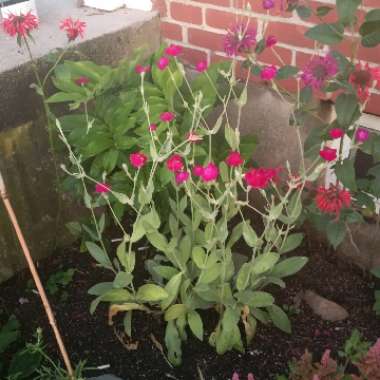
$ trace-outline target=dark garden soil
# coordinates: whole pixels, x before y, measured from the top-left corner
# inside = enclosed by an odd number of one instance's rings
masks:
[[[380,318],[376,318],[372,310],[375,284],[379,289],[380,283],[374,284],[369,276],[359,269],[339,260],[333,252],[319,243],[307,242],[297,253],[310,257],[308,265],[296,276],[289,279],[285,290],[276,290],[277,304],[288,306],[294,333],[288,335],[271,326],[260,325],[253,341],[244,355],[234,351],[219,357],[206,341],[202,343],[191,337],[183,347],[183,365],[175,370],[169,366],[163,355],[151,339],[152,334],[163,345],[164,325],[160,317],[149,316],[142,313],[135,313],[133,321],[134,342],[123,341],[122,325],[116,322],[113,328],[107,324],[107,305],[101,305],[94,316],[89,314],[89,307],[92,297],[87,294],[87,289],[96,283],[110,280],[110,274],[94,266],[89,255],[75,249],[67,250],[39,263],[39,269],[45,281],[54,272],[72,267],[77,270],[73,282],[66,289],[70,296],[63,302],[59,296],[50,297],[68,349],[74,362],[86,359],[89,366],[111,365],[108,371],[125,379],[198,379],[197,367],[203,372],[205,380],[229,380],[235,370],[241,374],[241,379],[245,380],[247,372],[253,372],[258,380],[273,380],[276,374],[286,371],[288,361],[295,357],[300,357],[306,348],[314,353],[317,360],[326,348],[332,349],[334,356],[355,327],[369,340],[374,342],[380,335]],[[22,323],[26,339],[31,340],[33,332],[39,325],[43,329],[48,352],[57,358],[54,341],[38,297],[32,292],[27,290],[28,272],[24,271],[14,278],[0,286],[0,307],[8,313],[14,313]],[[324,322],[302,303],[297,306],[297,300],[300,290],[311,289],[345,307],[350,315],[346,321],[334,323]],[[211,332],[216,320],[215,315],[210,312],[205,314],[207,335]],[[29,302],[20,304],[21,298],[26,298]],[[131,343],[136,343],[138,348],[134,350]],[[98,374],[90,371],[89,376]]]

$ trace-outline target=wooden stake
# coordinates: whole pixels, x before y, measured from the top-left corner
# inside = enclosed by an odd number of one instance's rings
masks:
[[[36,285],[39,295],[41,299],[50,324],[52,328],[61,354],[68,372],[70,379],[74,380],[74,374],[72,366],[66,349],[55,319],[54,315],[35,265],[24,237],[9,199],[3,179],[1,172],[0,173],[0,194],[12,224],[14,228],[32,276]]]

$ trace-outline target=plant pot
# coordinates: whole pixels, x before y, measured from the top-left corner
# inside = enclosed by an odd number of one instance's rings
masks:
[[[22,13],[24,14],[31,11],[33,12],[33,14],[37,15],[37,11],[36,7],[35,0],[0,0],[0,4],[1,14],[3,18],[7,17],[10,13],[17,15],[21,14]]]
[[[125,4],[127,8],[131,9],[135,9],[147,11],[151,11],[153,6],[151,0],[125,0]]]
[[[125,4],[125,0],[84,0],[84,6],[85,6],[102,10],[109,11],[113,11],[124,6]]]

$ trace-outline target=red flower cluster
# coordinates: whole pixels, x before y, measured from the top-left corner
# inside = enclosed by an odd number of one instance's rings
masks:
[[[355,69],[350,76],[349,81],[356,89],[358,99],[363,103],[369,99],[370,95],[370,89],[376,85],[378,87],[380,84],[380,67],[370,67],[368,63],[364,64],[360,63],[356,65]]]
[[[9,14],[8,17],[3,20],[2,25],[5,32],[12,37],[17,36],[17,38],[23,38],[28,37],[31,31],[38,28],[39,23],[38,19],[35,15],[30,12],[24,14],[16,15],[12,13]]]
[[[349,190],[341,189],[337,186],[332,185],[328,188],[320,187],[318,188],[317,193],[315,200],[317,208],[324,213],[333,214],[339,217],[342,208],[346,208],[350,207],[351,203],[351,196]]]
[[[85,22],[79,20],[79,19],[74,21],[71,17],[61,20],[60,29],[65,31],[69,42],[76,40],[79,36],[82,38],[84,37],[84,31],[86,26]]]
[[[136,152],[138,153],[134,153],[130,154],[130,162],[132,166],[138,169],[144,166],[146,163],[148,159],[148,158],[145,154],[141,152]]]
[[[280,168],[254,168],[249,171],[245,174],[244,178],[248,186],[257,189],[265,189],[269,185],[271,181],[276,181],[280,170]]]

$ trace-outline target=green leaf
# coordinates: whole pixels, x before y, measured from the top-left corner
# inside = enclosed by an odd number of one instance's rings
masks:
[[[86,242],[85,244],[90,254],[100,265],[108,267],[112,267],[112,263],[110,261],[108,256],[104,250],[94,243],[92,242]]]
[[[371,271],[371,272],[375,277],[380,278],[380,267],[376,268],[372,270]]]
[[[276,77],[277,80],[287,79],[296,75],[299,71],[300,70],[296,67],[291,65],[284,65],[286,66],[282,66],[278,71]]]
[[[203,322],[198,312],[194,311],[192,311],[188,313],[187,317],[189,326],[194,335],[200,340],[203,341],[204,330],[203,327]]]
[[[232,150],[236,151],[239,147],[240,140],[238,136],[238,130],[231,127],[226,126],[225,129],[225,138],[228,144]]]
[[[255,151],[258,142],[257,137],[256,135],[250,135],[248,134],[243,136],[245,137],[241,140],[239,148],[240,148],[240,152],[242,156],[245,160],[251,160]]]
[[[182,316],[186,315],[187,311],[187,309],[186,305],[182,304],[176,304],[171,306],[166,310],[165,315],[164,317],[165,321],[170,321],[176,319],[177,319]]]
[[[181,340],[179,336],[178,330],[174,322],[175,321],[169,321],[166,328],[165,335],[165,343],[168,350],[168,356],[169,360],[172,364],[177,366],[181,364],[182,359]]]
[[[124,288],[128,286],[132,281],[133,277],[134,276],[129,273],[125,272],[118,272],[116,275],[114,280],[113,283],[114,288]]]
[[[281,254],[286,253],[292,251],[298,247],[302,243],[304,236],[304,234],[302,233],[296,233],[294,234],[288,235],[288,236],[284,242],[284,243],[281,248],[280,252]]]
[[[165,291],[167,292],[168,296],[167,298],[163,300],[161,304],[161,308],[164,310],[174,301],[176,300],[182,282],[182,278],[183,276],[182,272],[179,272],[169,280],[165,287]]]
[[[246,305],[247,305],[253,308],[267,307],[273,305],[274,301],[275,301],[273,296],[267,292],[259,291],[244,290],[244,291],[237,293],[236,295],[239,301]]]
[[[281,278],[290,276],[296,273],[304,267],[308,261],[308,257],[291,257],[293,258],[288,258],[282,261],[275,266],[271,274],[272,276],[279,277]]]
[[[208,284],[216,280],[221,274],[221,270],[222,264],[217,263],[212,266],[208,268],[203,271],[202,272],[199,282],[204,284]]]
[[[20,334],[20,324],[19,322],[13,314],[8,320],[6,324],[1,328],[0,333],[0,353],[2,353],[13,343],[19,338]]]
[[[298,15],[301,19],[306,20],[312,15],[312,10],[310,8],[300,5],[302,6],[297,6],[296,11]]]
[[[258,256],[255,260],[253,264],[253,268],[252,269],[255,274],[260,274],[272,269],[279,259],[280,255],[274,252],[269,252]]]
[[[149,241],[154,247],[163,252],[166,252],[168,245],[168,243],[166,237],[162,234],[158,232],[153,232],[155,233],[149,233],[148,232],[147,237]]]
[[[357,191],[356,177],[354,165],[354,160],[347,159],[342,162],[338,162],[335,166],[335,171],[337,178],[341,181],[344,186],[352,191]]]
[[[163,300],[167,298],[168,297],[168,293],[161,287],[157,285],[153,284],[147,284],[142,286],[138,289],[136,297],[139,301],[146,302],[158,302]]]
[[[376,47],[379,43],[380,45],[380,24],[379,20],[375,20],[373,21],[367,21],[362,24],[359,30],[359,32],[362,37],[362,41],[361,41],[363,46],[369,48]]]
[[[335,105],[335,109],[337,114],[337,119],[340,126],[344,127],[348,127],[352,125],[360,116],[360,112],[357,97],[353,94],[348,94],[342,93],[337,97]]]
[[[205,267],[206,259],[207,257],[205,251],[202,247],[197,246],[193,248],[192,253],[192,258],[194,262],[199,269],[204,269]]]
[[[317,16],[322,17],[326,16],[328,13],[334,9],[333,7],[325,6],[321,6],[317,8],[316,11]]]
[[[340,43],[343,39],[344,27],[341,23],[335,23],[331,24],[323,23],[310,28],[305,34],[305,36],[311,39],[319,42],[323,44],[332,45]]]
[[[243,228],[243,235],[244,239],[248,246],[252,247],[256,247],[258,243],[258,237],[256,233],[253,229],[248,223],[244,223]]]
[[[244,263],[238,273],[236,281],[236,288],[240,291],[245,290],[248,285],[252,268],[252,264],[250,262],[248,263]]]
[[[344,223],[339,221],[335,222],[336,221],[332,221],[328,224],[327,229],[327,236],[329,241],[333,246],[335,249],[341,244],[344,239],[346,232],[346,228]]]
[[[77,93],[70,93],[58,92],[50,97],[45,101],[48,103],[53,103],[72,102],[81,102],[86,100],[86,96],[83,96],[83,94]]]
[[[362,0],[336,0],[336,2],[337,12],[339,17],[339,21],[345,24],[345,25],[354,23],[356,19],[356,13],[358,9],[362,2]]]
[[[42,357],[40,353],[32,350],[32,349],[25,348],[25,349],[16,353],[12,358],[8,371],[8,377],[6,378],[13,379],[28,379],[33,378],[32,374],[41,366]]]
[[[271,319],[276,327],[289,334],[291,334],[291,324],[289,319],[287,315],[280,307],[276,305],[273,305],[269,307],[268,306],[267,310]]]

